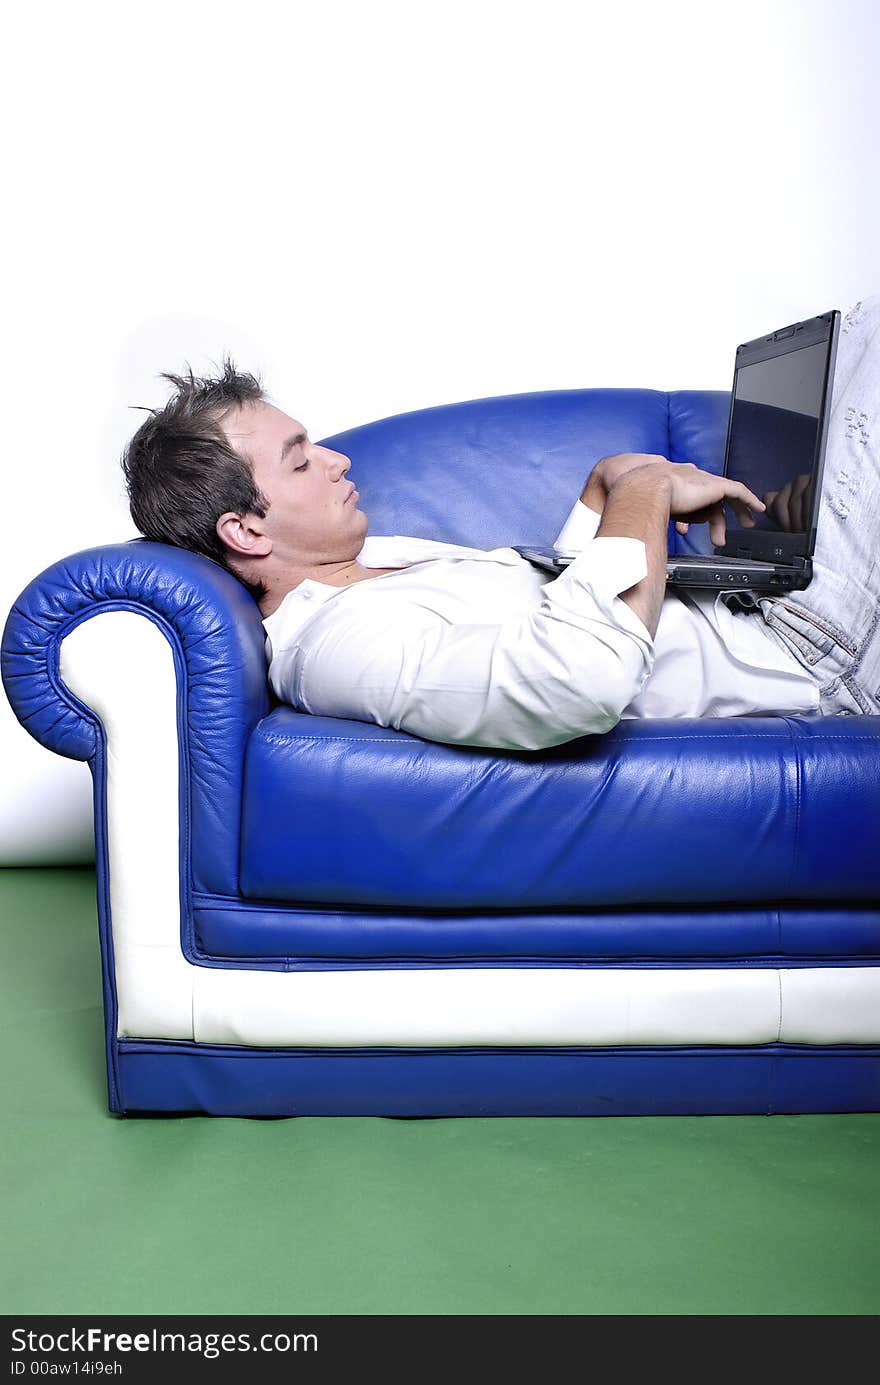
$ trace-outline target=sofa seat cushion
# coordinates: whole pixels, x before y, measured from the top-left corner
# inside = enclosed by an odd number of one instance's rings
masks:
[[[257,723],[246,749],[240,879],[244,899],[393,910],[550,910],[752,904],[874,902],[880,890],[880,854],[876,850],[876,825],[880,819],[880,781],[864,774],[864,757],[876,735],[873,719],[777,717],[678,721],[622,721],[613,731],[537,752],[491,751],[442,745],[372,724],[306,715],[281,706]]]

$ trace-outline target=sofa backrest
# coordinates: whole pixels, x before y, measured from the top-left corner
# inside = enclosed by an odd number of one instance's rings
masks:
[[[352,458],[350,477],[357,485],[372,535],[402,534],[488,548],[528,542],[552,542],[597,459],[620,451],[655,453],[721,472],[730,396],[722,391],[666,392],[642,389],[586,389],[547,391],[474,400],[435,407],[381,419],[320,440]]]

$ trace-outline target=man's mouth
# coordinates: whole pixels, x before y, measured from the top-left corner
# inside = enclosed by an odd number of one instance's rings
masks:
[[[359,492],[352,485],[352,488],[344,503],[348,503],[352,501],[356,501],[359,497]]]

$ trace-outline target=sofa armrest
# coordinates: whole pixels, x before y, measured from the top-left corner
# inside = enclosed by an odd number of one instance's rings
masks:
[[[109,613],[127,612],[153,622],[172,648],[176,680],[178,747],[186,796],[181,798],[181,817],[187,829],[194,883],[199,889],[233,894],[237,889],[243,768],[246,745],[252,729],[270,708],[263,628],[258,607],[244,587],[219,565],[181,548],[140,540],[85,550],[57,562],[35,577],[18,597],[6,621],[0,653],[0,668],[7,696],[20,722],[42,745],[66,757],[88,761],[94,777],[104,748],[102,717],[66,686],[62,674],[62,643],[81,623]],[[104,641],[102,658],[116,658],[112,641]]]

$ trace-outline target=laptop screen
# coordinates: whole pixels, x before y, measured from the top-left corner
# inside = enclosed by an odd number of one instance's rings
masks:
[[[728,546],[761,530],[787,534],[786,551],[799,546],[799,536],[805,548],[811,520],[817,475],[817,453],[829,354],[829,338],[760,360],[739,365],[735,374],[725,470],[726,475],[747,485],[768,506],[766,511],[755,515],[755,527],[742,529],[728,503],[724,504]]]

